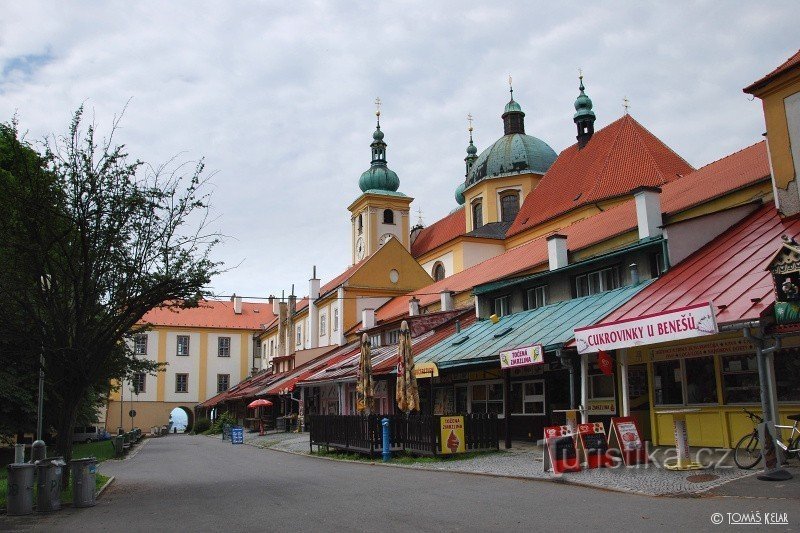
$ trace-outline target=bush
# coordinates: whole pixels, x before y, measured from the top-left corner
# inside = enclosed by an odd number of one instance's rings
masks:
[[[211,421],[207,418],[201,418],[196,421],[193,429],[195,434],[199,434],[204,432],[210,429],[211,425]]]
[[[224,412],[216,419],[209,429],[204,432],[206,434],[218,434],[222,433],[223,424],[236,425],[238,420],[229,412]]]

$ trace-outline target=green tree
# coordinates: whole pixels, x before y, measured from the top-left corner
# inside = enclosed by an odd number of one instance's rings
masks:
[[[107,140],[97,141],[94,125],[83,126],[83,108],[78,109],[65,136],[49,138],[40,155],[20,138],[15,124],[5,125],[5,134],[22,149],[11,150],[6,179],[14,187],[5,201],[16,214],[0,224],[0,300],[9,304],[0,317],[16,318],[1,325],[0,339],[14,339],[28,348],[18,356],[29,358],[42,349],[45,361],[46,393],[51,411],[48,418],[57,432],[56,449],[69,461],[72,456],[72,431],[81,410],[114,381],[135,372],[155,372],[159,365],[135,358],[126,339],[144,327],[139,323],[146,312],[158,306],[193,307],[220,266],[209,257],[219,235],[207,230],[209,206],[202,161],[195,165],[171,163],[156,167],[129,158],[123,145],[115,145],[113,139],[119,121],[115,121]]]

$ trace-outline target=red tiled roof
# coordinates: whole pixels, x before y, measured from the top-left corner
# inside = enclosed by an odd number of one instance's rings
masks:
[[[689,164],[629,115],[623,117],[594,133],[587,145],[581,149],[575,144],[563,151],[533,191],[529,193],[507,235],[511,236],[533,227],[544,221],[584,205],[624,195],[641,186],[662,186],[693,170]]]
[[[762,207],[677,265],[606,318],[603,322],[611,322],[627,318],[665,311],[698,303],[713,302],[717,312],[717,323],[730,323],[758,319],[774,302],[774,288],[770,273],[765,269],[782,244],[781,236],[800,237],[800,219],[782,220],[771,203]]]
[[[145,314],[141,321],[155,326],[194,327],[259,330],[263,324],[271,322],[275,317],[272,311],[272,306],[266,303],[242,302],[242,314],[234,314],[233,303],[229,301],[209,300],[200,300],[198,307],[183,309],[173,309],[166,307],[155,308]]]
[[[258,396],[278,395],[286,391],[293,391],[297,383],[307,378],[325,367],[335,364],[351,355],[352,351],[352,347],[344,349],[332,347],[331,351],[320,356],[290,371],[285,378],[277,382],[271,384],[267,389],[260,392]]]
[[[800,65],[800,49],[795,53],[790,58],[775,69],[760,79],[743,89],[744,92],[750,94],[761,88],[780,75],[791,70],[799,65]]]
[[[466,232],[465,209],[462,207],[453,212],[427,227],[423,228],[419,233],[411,246],[411,254],[417,258]]]
[[[762,141],[703,167],[662,187],[662,210],[669,215],[710,200],[728,192],[768,179],[769,169],[765,142]],[[440,291],[449,290],[458,293],[470,290],[477,285],[512,276],[546,263],[548,259],[546,236],[542,236],[439,281],[403,296],[392,299],[376,311],[376,318],[386,320],[407,312],[409,299],[413,296],[418,297],[421,306],[427,306],[438,300]],[[637,228],[635,200],[627,200],[607,210],[562,228],[559,232],[567,236],[568,249],[573,252]]]

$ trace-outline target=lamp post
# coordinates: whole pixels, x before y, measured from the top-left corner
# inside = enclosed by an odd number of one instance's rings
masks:
[[[39,367],[38,396],[37,415],[37,440],[42,441],[43,425],[43,405],[44,383],[44,327],[42,327],[42,334]],[[40,279],[41,287],[43,293],[47,293],[50,288],[50,275],[42,275]]]
[[[124,417],[123,413],[124,399],[124,380],[120,385],[120,423],[118,429],[118,435],[124,435]]]
[[[134,421],[135,411],[133,410],[133,406],[134,394],[137,393],[136,387],[132,384],[130,387],[131,396],[130,401],[130,409],[131,427],[131,431],[133,431],[134,427]]]

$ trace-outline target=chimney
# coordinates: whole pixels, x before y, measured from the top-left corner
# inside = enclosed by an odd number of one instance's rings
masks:
[[[231,302],[233,302],[234,313],[238,315],[243,313],[242,312],[242,297],[238,296],[234,293],[231,297]]]
[[[567,236],[560,234],[554,234],[547,237],[548,249],[549,270],[554,270],[568,266],[567,240]]]
[[[362,329],[367,330],[373,328],[375,325],[375,310],[370,308],[366,308],[362,310]]]
[[[320,281],[317,277],[316,272],[316,266],[314,266],[312,272],[312,277],[309,281],[309,301],[308,306],[309,310],[308,329],[307,336],[309,340],[309,348],[317,348],[319,345],[319,311],[316,306],[315,302],[320,294]]]
[[[277,316],[279,313],[279,301],[274,295],[270,295],[268,300],[269,302],[272,306],[273,315]]]
[[[444,290],[440,292],[441,311],[452,311],[454,307],[453,302],[453,293],[448,290]]]
[[[416,297],[412,297],[409,301],[409,316],[419,316],[420,312],[420,301]]]
[[[663,225],[660,200],[661,189],[657,187],[640,187],[631,192],[635,198],[639,237],[640,240],[654,237],[658,237],[662,235],[662,230],[661,226]]]

